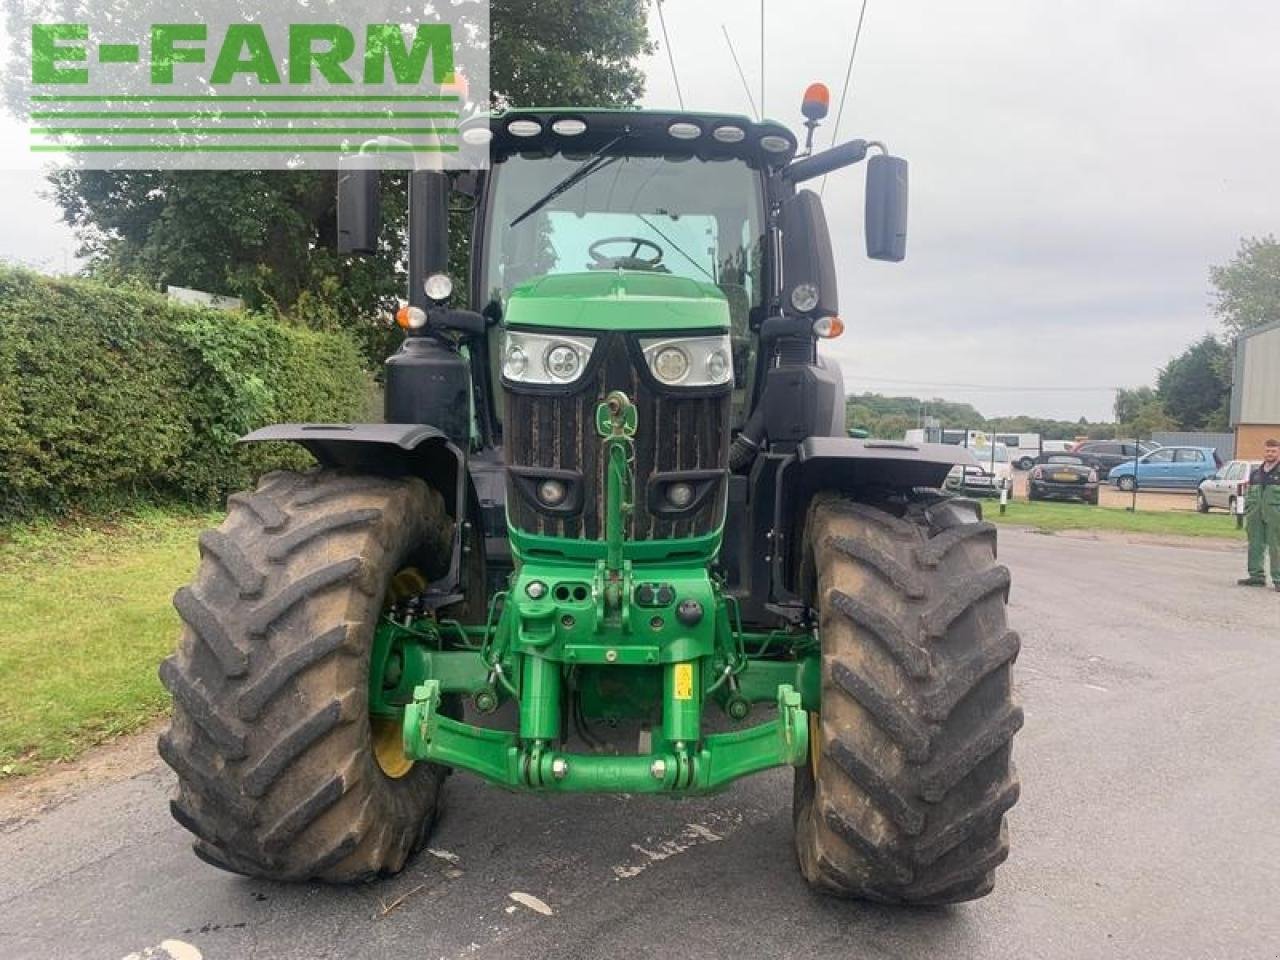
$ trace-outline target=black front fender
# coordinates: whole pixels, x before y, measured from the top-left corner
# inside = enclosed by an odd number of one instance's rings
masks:
[[[322,466],[347,469],[384,476],[418,476],[430,483],[445,499],[450,514],[458,518],[460,507],[465,509],[466,456],[442,431],[429,425],[415,424],[310,424],[290,423],[264,427],[239,439],[241,443],[283,441],[298,444],[311,453]]]
[[[796,569],[802,554],[796,539],[804,535],[803,526],[810,502],[819,492],[830,491],[853,497],[873,499],[886,493],[921,488],[941,488],[952,467],[977,463],[972,451],[958,445],[833,437],[810,437],[799,444],[794,452],[779,468],[775,499],[773,532],[775,540],[770,551],[774,597],[787,596],[795,589]]]
[[[478,513],[474,493],[470,490],[466,455],[440,430],[427,424],[292,424],[268,425],[239,439],[241,443],[283,441],[298,444],[311,453],[322,466],[382,476],[414,476],[423,479],[444,498],[446,511],[454,521],[451,556],[447,575],[431,585],[434,605],[443,605],[463,599],[463,552],[467,545],[469,518]]]
[[[816,485],[813,489],[832,489],[850,493],[858,488],[879,487],[900,488],[923,487],[940,487],[951,469],[958,465],[971,465],[977,462],[970,450],[959,445],[834,437],[810,437],[799,444],[791,461],[784,466],[780,486],[783,490]]]

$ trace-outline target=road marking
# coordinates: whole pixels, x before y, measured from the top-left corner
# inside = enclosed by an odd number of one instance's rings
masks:
[[[635,842],[631,846],[642,858],[627,864],[615,865],[612,869],[617,879],[630,879],[640,874],[654,864],[668,859],[700,845],[720,841],[741,827],[748,819],[741,811],[725,811],[710,814],[703,823],[687,823],[678,835],[657,842],[647,841],[645,846]],[[752,819],[763,819],[762,814]],[[721,832],[713,830],[712,825]]]
[[[165,939],[156,946],[148,947],[141,951],[128,954],[121,960],[203,960],[203,956],[200,950],[193,945],[184,941],[173,939]]]

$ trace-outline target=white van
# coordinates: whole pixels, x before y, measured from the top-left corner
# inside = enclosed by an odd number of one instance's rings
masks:
[[[991,436],[986,432],[978,430],[968,430],[957,428],[917,428],[906,430],[904,437],[904,442],[911,443],[920,443],[931,442],[970,447],[977,446],[987,446],[991,441]]]
[[[994,438],[995,442],[1005,444],[1013,464],[1022,470],[1029,470],[1034,466],[1035,460],[1042,452],[1042,445],[1041,436],[1037,433],[995,433]]]

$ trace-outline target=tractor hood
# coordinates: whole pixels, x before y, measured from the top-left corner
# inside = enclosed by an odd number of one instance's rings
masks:
[[[511,293],[506,307],[505,322],[512,326],[535,326],[577,330],[668,331],[699,331],[728,330],[730,320],[728,303],[724,293],[715,284],[667,274],[618,270],[559,274],[542,277],[517,286]]]

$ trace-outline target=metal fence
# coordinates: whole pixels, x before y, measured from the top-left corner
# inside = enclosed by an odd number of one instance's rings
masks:
[[[1231,433],[1185,432],[1156,432],[1151,435],[1153,440],[1163,446],[1183,446],[1214,447],[1224,464],[1235,458],[1235,435]]]

